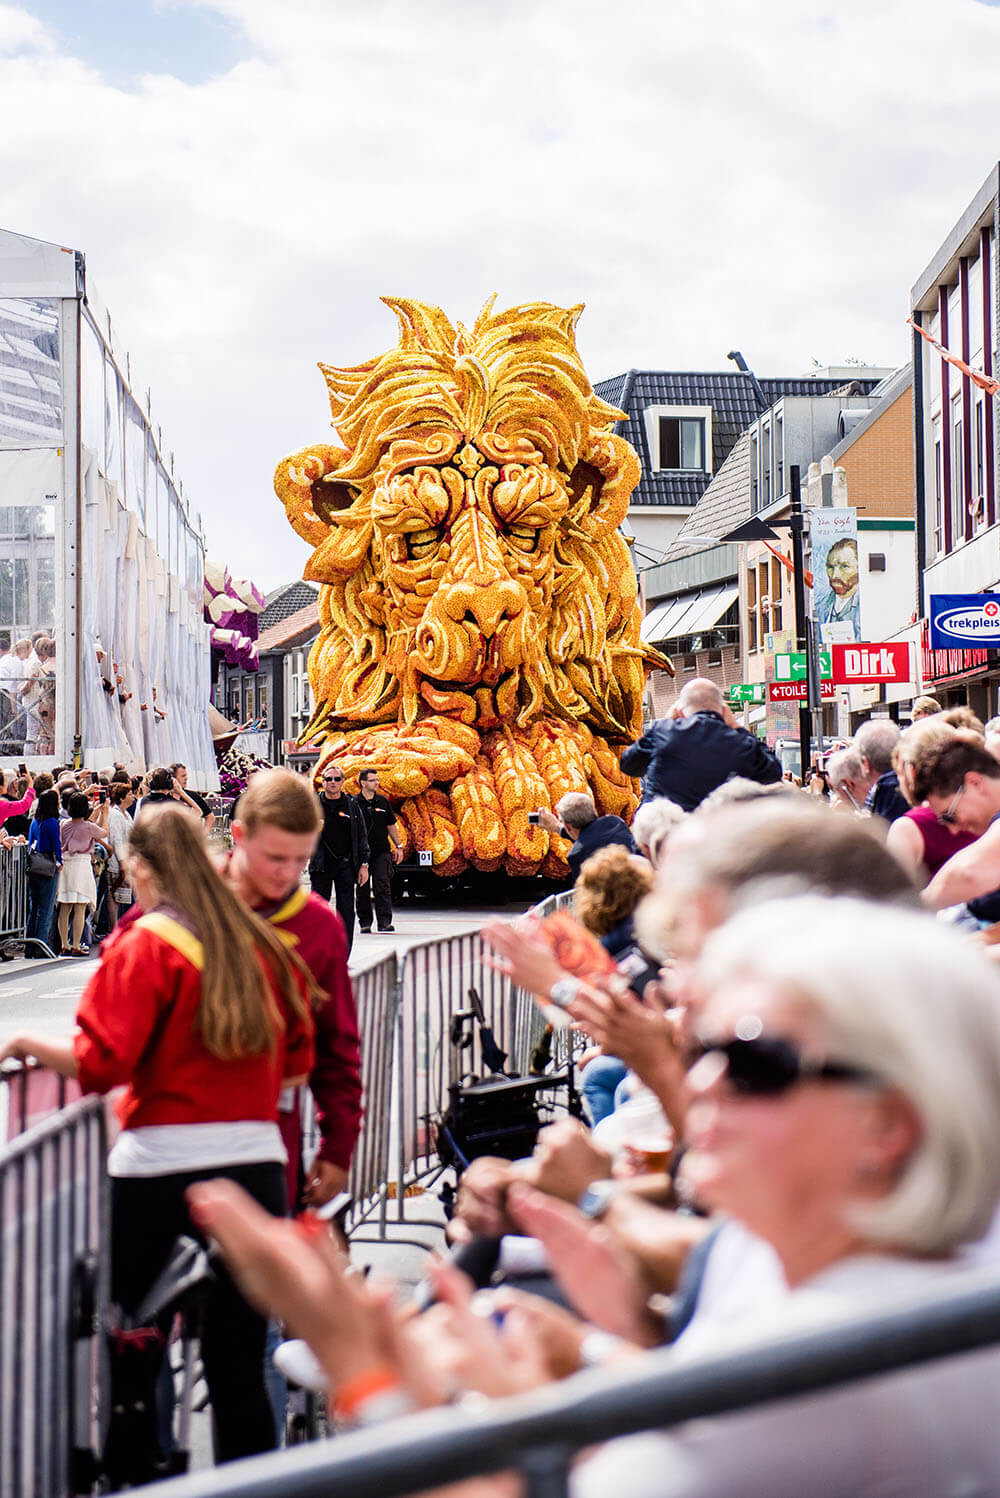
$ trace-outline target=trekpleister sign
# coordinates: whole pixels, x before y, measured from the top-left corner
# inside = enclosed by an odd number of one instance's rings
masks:
[[[831,645],[833,681],[838,684],[908,683],[912,680],[909,641],[880,643],[864,643],[856,645],[837,644]]]
[[[929,646],[935,650],[948,650],[958,648],[1000,648],[1000,595],[979,593],[932,595],[929,602]]]

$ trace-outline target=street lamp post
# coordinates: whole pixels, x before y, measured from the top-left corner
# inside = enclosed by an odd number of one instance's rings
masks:
[[[811,758],[811,712],[821,710],[821,696],[818,663],[806,610],[803,541],[805,520],[802,508],[800,470],[799,465],[789,465],[790,496],[790,519],[796,639],[796,649],[805,654],[807,668],[806,672],[807,696],[799,705],[800,770],[803,780]]]

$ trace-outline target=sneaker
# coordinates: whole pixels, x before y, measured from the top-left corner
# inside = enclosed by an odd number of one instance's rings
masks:
[[[378,927],[378,934],[395,934],[395,929],[393,925],[382,927]]]
[[[371,934],[372,930],[372,926],[361,926],[359,929],[361,934]]]

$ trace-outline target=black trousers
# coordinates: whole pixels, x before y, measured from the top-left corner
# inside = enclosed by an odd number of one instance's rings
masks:
[[[177,1237],[185,1234],[204,1242],[204,1236],[192,1225],[183,1196],[192,1182],[223,1177],[239,1184],[272,1215],[283,1216],[286,1210],[285,1166],[273,1162],[211,1168],[151,1177],[113,1178],[111,1184],[111,1296],[127,1316],[132,1315],[166,1263]],[[278,1442],[265,1382],[266,1319],[244,1300],[220,1260],[215,1266],[216,1280],[207,1294],[202,1334],[202,1358],[213,1411],[216,1461],[220,1463],[274,1449]]]
[[[392,925],[391,878],[393,865],[390,852],[371,854],[369,861],[369,881],[364,885],[358,885],[356,894],[357,918],[361,927],[370,928],[372,924],[372,905],[374,896],[374,908],[378,927],[382,929]]]
[[[348,954],[352,946],[355,927],[355,892],[357,888],[356,875],[352,859],[331,860],[328,855],[323,871],[310,871],[311,889],[327,901],[333,894],[337,911],[345,927]]]

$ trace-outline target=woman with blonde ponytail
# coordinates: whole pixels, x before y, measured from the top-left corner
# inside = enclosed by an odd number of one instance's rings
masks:
[[[83,1091],[102,1093],[125,1084],[118,1110],[123,1129],[108,1158],[112,1187],[112,1299],[131,1317],[164,1266],[178,1235],[196,1233],[185,1206],[185,1190],[194,1181],[223,1176],[239,1183],[272,1215],[285,1214],[285,1154],[276,1120],[281,1089],[304,1081],[313,1065],[312,978],[271,927],[256,916],[225,886],[208,858],[200,826],[187,812],[167,804],[143,810],[131,831],[128,875],[143,915],[104,943],[100,967],[82,996],[73,1039],[20,1036],[0,1051],[0,1056],[31,1056],[80,1082]],[[277,1443],[264,1380],[265,1320],[244,1301],[224,1271],[210,1291],[202,1340],[203,1361],[213,1407],[217,1462],[271,1449]]]

